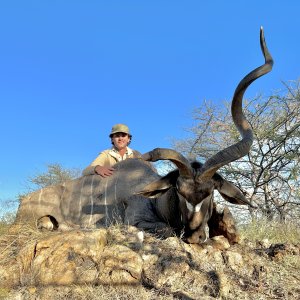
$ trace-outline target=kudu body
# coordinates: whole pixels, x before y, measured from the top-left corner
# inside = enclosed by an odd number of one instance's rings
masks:
[[[265,63],[245,76],[238,85],[234,94],[231,108],[233,120],[242,137],[241,141],[222,150],[202,164],[198,162],[191,163],[182,155],[174,150],[157,148],[143,155],[141,159],[128,159],[115,165],[116,169],[113,176],[106,178],[102,178],[97,175],[89,175],[67,182],[63,185],[48,187],[29,195],[21,202],[17,216],[19,221],[33,219],[38,220],[39,227],[45,227],[49,229],[66,227],[75,224],[85,227],[108,225],[114,220],[118,219],[124,223],[133,225],[145,230],[156,231],[165,229],[167,225],[179,233],[183,230],[187,241],[191,243],[203,242],[207,238],[205,228],[212,214],[213,206],[213,193],[215,189],[228,201],[236,204],[251,205],[240,190],[217,173],[221,167],[246,155],[249,151],[253,141],[253,134],[251,128],[242,111],[242,99],[247,88],[252,82],[272,69],[273,61],[266,47],[262,28],[261,30],[260,41]],[[176,170],[170,172],[165,176],[161,177],[147,164],[143,160],[148,161],[169,160],[177,166]]]

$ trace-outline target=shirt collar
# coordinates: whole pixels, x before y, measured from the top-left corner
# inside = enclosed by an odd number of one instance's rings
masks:
[[[127,146],[125,154],[128,156],[129,155],[133,154],[133,150]],[[117,149],[114,147],[112,147],[111,151],[113,151],[115,153],[119,153]]]
[[[132,149],[128,147],[126,148],[126,152],[124,156],[123,155],[123,159],[120,155],[118,151],[115,147],[112,147],[112,148],[109,152],[111,156],[115,157],[118,160],[116,161],[121,161],[126,159],[131,155],[133,154],[133,150]]]

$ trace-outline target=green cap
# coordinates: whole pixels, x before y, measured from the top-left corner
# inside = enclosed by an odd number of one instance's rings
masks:
[[[117,124],[113,126],[110,134],[109,137],[112,137],[113,134],[121,132],[121,133],[125,133],[129,135],[130,136],[131,136],[128,126],[127,126],[123,124]]]

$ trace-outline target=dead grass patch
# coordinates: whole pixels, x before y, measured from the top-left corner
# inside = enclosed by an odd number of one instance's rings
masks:
[[[285,243],[300,244],[300,229],[299,225],[291,222],[283,223],[276,221],[269,221],[266,219],[261,219],[259,220],[255,220],[245,225],[240,226],[240,232],[243,238],[245,238],[251,241],[261,241],[267,239],[272,243]]]

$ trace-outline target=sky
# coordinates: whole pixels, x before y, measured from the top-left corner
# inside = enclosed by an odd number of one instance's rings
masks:
[[[230,1],[212,0],[208,1],[142,0],[103,1],[99,0],[0,0],[0,133],[1,139],[0,154],[0,202],[15,198],[26,190],[28,178],[45,171],[48,164],[58,163],[67,168],[85,168],[103,150],[111,147],[108,136],[114,123],[124,123],[128,125],[133,136],[131,147],[143,153],[157,147],[172,148],[172,139],[184,139],[187,135],[186,128],[193,126],[192,111],[208,99],[218,105],[224,105],[224,100],[230,100],[239,81],[249,72],[264,63],[259,44],[260,25],[264,27],[266,42],[274,60],[273,71],[254,82],[244,96],[250,98],[260,94],[266,95],[283,88],[282,82],[300,79],[300,20],[299,16],[300,4],[298,0],[289,1],[235,0]]]

